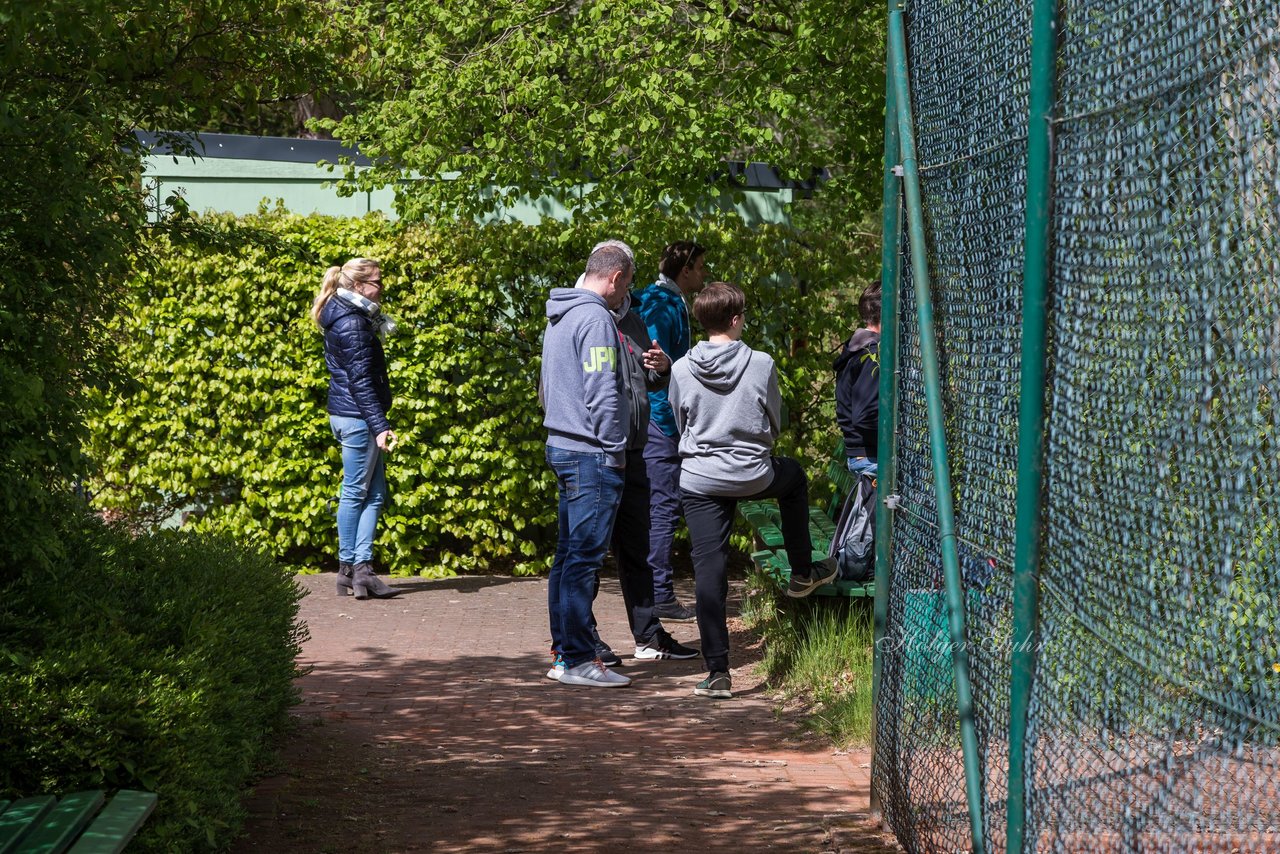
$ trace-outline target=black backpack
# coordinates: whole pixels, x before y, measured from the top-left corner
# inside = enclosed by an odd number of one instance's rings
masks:
[[[852,487],[841,508],[828,556],[837,558],[838,580],[859,583],[869,582],[874,577],[875,563],[875,518],[877,491],[875,478],[869,475],[856,475]]]

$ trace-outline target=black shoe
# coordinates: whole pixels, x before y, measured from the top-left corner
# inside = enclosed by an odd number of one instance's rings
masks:
[[[665,630],[659,629],[654,638],[646,643],[637,645],[634,656],[638,660],[679,660],[695,658],[698,654],[697,650],[683,645],[678,642]]]
[[[665,602],[655,603],[653,613],[659,619],[680,622],[693,621],[696,617],[696,611],[682,604],[675,598]]]
[[[804,598],[820,587],[831,582],[836,578],[838,571],[835,558],[829,557],[820,562],[811,564],[803,574],[792,571],[786,594],[789,598]]]
[[[599,646],[595,648],[595,656],[603,664],[608,667],[617,667],[622,665],[622,660],[612,649],[607,646]]]
[[[730,675],[726,672],[711,672],[707,678],[697,684],[693,692],[697,696],[718,699],[732,699]]]

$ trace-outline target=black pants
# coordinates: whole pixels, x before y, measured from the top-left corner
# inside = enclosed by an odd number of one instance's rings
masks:
[[[802,468],[795,460],[784,457],[772,457],[774,478],[770,485],[754,495],[741,497],[710,496],[681,491],[686,523],[690,532],[696,589],[696,614],[704,660],[708,671],[728,671],[729,643],[726,610],[728,588],[726,570],[728,543],[739,500],[778,499],[785,548],[793,570],[806,571],[812,562],[812,544],[809,529],[807,479]]]
[[[649,480],[641,450],[628,450],[625,481],[611,539],[611,547],[618,569],[621,589],[631,631],[637,646],[652,642],[661,624],[654,615],[654,592],[653,573],[648,558],[650,543],[650,499]],[[599,581],[597,576],[595,589],[598,593]]]

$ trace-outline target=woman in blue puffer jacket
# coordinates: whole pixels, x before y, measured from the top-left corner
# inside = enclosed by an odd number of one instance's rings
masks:
[[[321,289],[312,306],[311,317],[324,333],[325,359],[330,376],[327,409],[332,430],[342,449],[343,479],[337,514],[339,549],[338,595],[352,591],[357,599],[388,598],[400,593],[375,575],[372,565],[372,551],[379,514],[387,496],[384,455],[394,444],[396,438],[387,417],[392,401],[381,338],[395,331],[395,323],[381,311],[382,280],[379,262],[358,257],[341,266],[331,266],[325,273]]]

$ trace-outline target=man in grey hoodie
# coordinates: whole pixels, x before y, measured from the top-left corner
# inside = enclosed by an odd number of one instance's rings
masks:
[[[781,427],[781,403],[776,368],[770,355],[751,349],[741,342],[745,316],[745,296],[736,285],[720,282],[707,286],[694,301],[694,315],[709,335],[674,364],[668,394],[680,436],[679,449],[682,460],[680,490],[691,539],[695,577],[696,609],[703,656],[709,675],[694,688],[695,695],[726,700],[732,696],[728,662],[729,644],[726,616],[727,585],[726,558],[729,537],[739,499],[778,498],[785,547],[792,569],[787,595],[800,598],[836,578],[835,559],[814,560],[809,529],[807,478],[797,461],[770,453]]]
[[[559,538],[549,581],[548,602],[553,648],[563,657],[564,671],[558,680],[564,684],[610,687],[629,686],[631,679],[612,671],[596,657],[591,629],[593,588],[609,543],[624,484],[630,410],[619,354],[619,333],[611,310],[620,307],[634,274],[634,265],[626,246],[605,245],[592,252],[580,287],[552,289],[546,308],[548,324],[544,334],[541,378],[547,438],[546,458],[557,477]]]

